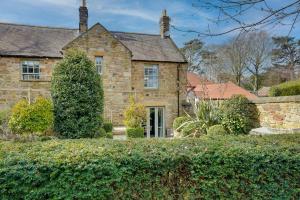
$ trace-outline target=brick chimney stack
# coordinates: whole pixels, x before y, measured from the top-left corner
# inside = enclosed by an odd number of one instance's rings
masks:
[[[79,25],[79,32],[82,33],[86,32],[88,29],[88,11],[87,4],[86,0],[82,0],[82,4],[79,9],[79,13],[80,17],[79,15],[80,20]]]
[[[165,9],[162,11],[162,15],[160,19],[160,34],[162,38],[166,38],[170,37],[170,18],[167,14],[167,12]]]

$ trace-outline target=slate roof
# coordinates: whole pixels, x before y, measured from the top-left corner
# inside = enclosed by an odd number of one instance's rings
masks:
[[[79,36],[79,31],[75,29],[48,27],[23,25],[3,23],[0,23],[0,56],[17,56],[40,57],[53,57],[58,58],[62,57],[61,51],[64,46]],[[182,63],[186,61],[174,43],[170,38],[166,39],[162,39],[159,35],[143,34],[139,33],[111,32],[114,36],[124,44],[132,53],[132,60],[152,61],[175,62]]]
[[[183,56],[178,49],[174,43],[171,38],[162,39],[160,35],[149,34],[135,33],[117,32],[111,31],[112,34],[119,40],[132,52],[133,56],[132,60],[154,61],[175,62],[186,62]]]
[[[40,57],[53,57],[58,58],[63,56],[60,52],[63,46],[67,44],[70,41],[74,39],[79,35],[79,31],[75,29],[57,28],[49,27],[33,26],[13,24],[0,23],[0,55],[5,56],[17,56]]]

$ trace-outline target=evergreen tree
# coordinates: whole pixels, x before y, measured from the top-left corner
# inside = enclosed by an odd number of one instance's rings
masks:
[[[54,109],[54,130],[63,138],[91,138],[96,136],[99,129],[102,125],[103,101],[103,90],[100,78],[92,61],[88,59],[87,55],[83,52],[76,50],[72,50],[68,52],[63,60],[57,64],[54,70],[52,80],[52,94]]]

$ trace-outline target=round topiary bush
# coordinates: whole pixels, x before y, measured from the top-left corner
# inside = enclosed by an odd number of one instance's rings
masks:
[[[13,133],[21,134],[38,133],[43,133],[53,125],[53,106],[51,101],[42,97],[38,97],[33,103],[29,104],[29,103],[26,99],[21,100],[12,108],[11,115],[9,121],[9,126]]]
[[[89,60],[86,54],[80,51],[74,50],[70,50],[66,55],[64,59],[55,66],[52,79],[52,95],[54,107],[54,129],[61,138],[89,138],[94,137],[99,129],[103,124],[101,117],[103,112],[103,91],[100,77],[97,73],[93,62]]]
[[[208,129],[207,134],[212,136],[213,135],[226,135],[227,133],[227,132],[223,126],[221,125],[215,125],[213,126],[212,126]]]
[[[234,134],[248,134],[251,129],[259,126],[259,121],[258,117],[259,117],[258,111],[255,105],[256,104],[251,103],[247,98],[241,95],[236,95],[231,98],[232,99],[226,100],[222,103],[221,108],[222,117],[221,122],[224,127],[229,133]]]
[[[144,128],[142,127],[138,127],[132,128],[128,127],[126,130],[126,134],[128,138],[144,138]]]

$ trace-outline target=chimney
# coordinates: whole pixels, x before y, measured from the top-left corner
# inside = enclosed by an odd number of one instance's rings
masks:
[[[160,19],[160,32],[161,38],[165,38],[163,39],[170,37],[170,18],[171,17],[167,16],[167,12],[165,9],[162,11],[162,15]]]
[[[82,0],[82,4],[79,9],[79,13],[80,17],[79,15],[80,20],[79,27],[79,32],[82,33],[86,32],[88,28],[88,10],[86,0]]]

